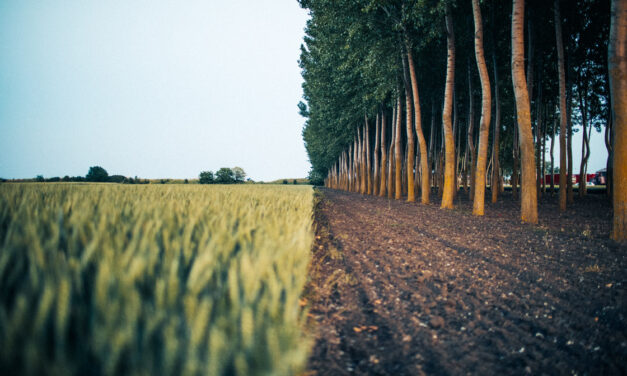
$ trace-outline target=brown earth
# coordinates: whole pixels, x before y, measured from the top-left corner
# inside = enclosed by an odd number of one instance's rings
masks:
[[[307,374],[315,375],[371,374],[376,375],[471,374],[627,374],[627,293],[627,247],[608,241],[611,213],[607,199],[601,195],[591,195],[574,203],[565,214],[558,213],[557,198],[545,196],[540,201],[540,225],[534,226],[519,222],[519,203],[506,194],[497,204],[487,204],[485,217],[472,217],[470,202],[461,194],[456,198],[456,210],[441,210],[437,204],[423,205],[320,188],[316,214],[316,240],[306,297],[316,341]]]

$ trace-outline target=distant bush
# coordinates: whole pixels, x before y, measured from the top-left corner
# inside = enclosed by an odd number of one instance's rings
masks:
[[[293,181],[294,186],[295,185],[297,184],[297,180],[295,178]]]
[[[85,178],[87,182],[104,182],[108,181],[108,176],[109,178],[108,172],[103,168],[99,166],[94,166],[90,167],[88,172]]]
[[[209,171],[204,171],[199,174],[199,183],[202,184],[212,184],[216,181],[215,180],[213,172]]]
[[[286,180],[285,178],[282,182],[282,184],[288,184],[287,178]]]
[[[43,176],[44,175],[38,175],[35,177],[35,181],[38,182],[44,182],[45,180]]]
[[[246,174],[244,170],[240,167],[234,167],[230,170],[233,172],[234,181],[237,183],[243,183],[245,180]]]
[[[61,180],[61,178],[59,177],[52,177],[45,180],[47,182],[60,182]]]
[[[121,175],[110,175],[108,179],[109,182],[118,183],[124,183],[126,177]]]
[[[184,184],[188,184],[189,182],[188,178],[187,180],[186,178],[184,181]]]
[[[224,168],[224,167],[219,169],[216,173],[216,183],[223,184],[231,184],[235,182],[236,183],[234,171],[229,168]]]
[[[64,182],[70,182],[71,180],[71,178],[67,175],[63,177],[62,180]]]

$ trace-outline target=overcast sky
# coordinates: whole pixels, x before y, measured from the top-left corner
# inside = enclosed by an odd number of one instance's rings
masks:
[[[111,174],[149,178],[195,178],[201,171],[240,166],[255,180],[306,177],[309,166],[301,135],[304,119],[298,115],[297,104],[301,98],[301,79],[298,61],[307,14],[295,0],[109,0],[105,1],[51,0],[0,0],[0,178],[32,178],[41,173],[45,177],[86,174],[90,166],[101,165]],[[602,135],[595,132],[592,141],[591,173],[605,167],[606,152]],[[581,131],[573,138],[574,172],[579,170],[581,135]]]
[[[298,115],[297,105],[302,94],[298,61],[307,14],[295,0],[188,0],[184,1],[130,0],[85,1],[53,0],[0,0],[0,178],[30,178],[40,174],[46,176],[85,175],[91,165],[100,165],[110,173],[148,178],[194,178],[203,170],[215,171],[221,167],[240,166],[255,180],[305,177],[310,168],[301,135],[304,119]]]

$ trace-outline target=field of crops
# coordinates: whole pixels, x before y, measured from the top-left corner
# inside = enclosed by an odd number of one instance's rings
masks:
[[[0,374],[133,374],[150,375],[293,374],[304,367],[312,341],[303,332],[305,313],[299,305],[299,298],[306,280],[312,236],[312,188],[307,186],[206,186],[192,185],[128,186],[104,184],[0,184]]]

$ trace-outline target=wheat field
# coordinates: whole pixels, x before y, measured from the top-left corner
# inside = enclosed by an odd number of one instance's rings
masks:
[[[0,184],[0,374],[53,375],[91,374],[96,375],[284,375],[298,373],[305,365],[312,340],[303,331],[306,313],[298,303],[306,280],[312,236],[312,188],[308,186],[207,186],[191,185],[131,186],[107,184]]]

